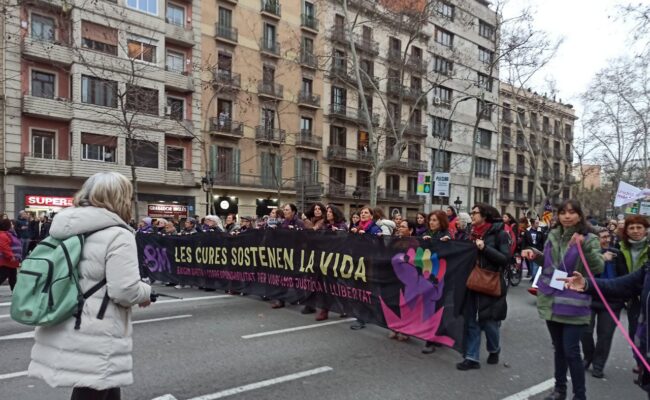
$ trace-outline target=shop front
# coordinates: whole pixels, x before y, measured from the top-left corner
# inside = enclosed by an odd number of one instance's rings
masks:
[[[39,187],[16,187],[15,198],[16,211],[24,210],[36,217],[39,217],[44,215],[51,216],[59,212],[63,209],[72,206],[74,194],[77,190],[67,189],[59,189]]]
[[[174,204],[164,204],[159,203],[155,204],[148,204],[147,209],[147,216],[154,218],[163,218],[171,221],[172,220],[179,221],[185,219],[189,216],[188,212],[188,206],[184,205]]]

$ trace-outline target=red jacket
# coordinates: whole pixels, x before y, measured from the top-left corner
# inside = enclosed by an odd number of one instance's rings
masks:
[[[6,231],[0,231],[0,266],[5,267],[14,268],[18,268],[20,264],[18,260],[16,260],[13,254],[11,247],[11,240],[10,233]]]

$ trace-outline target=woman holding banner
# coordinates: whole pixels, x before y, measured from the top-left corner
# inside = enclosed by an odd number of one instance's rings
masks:
[[[598,274],[602,273],[604,268],[604,260],[600,252],[599,239],[594,235],[588,233],[588,226],[580,203],[575,200],[565,200],[559,207],[558,226],[549,233],[542,255],[538,250],[530,248],[522,250],[522,257],[535,261],[542,266],[541,276],[538,280],[537,306],[540,317],[545,320],[554,347],[555,385],[553,392],[544,400],[564,400],[567,395],[567,369],[571,375],[574,397],[575,400],[586,400],[585,371],[580,348],[580,338],[590,322],[591,316],[591,296],[566,290],[559,280],[575,272],[584,273],[584,266],[579,257],[578,245],[580,246],[593,273]]]
[[[565,287],[570,290],[591,295],[597,295],[596,285],[607,300],[607,298],[614,299],[632,296],[639,297],[644,300],[640,302],[640,314],[639,327],[635,339],[637,346],[641,353],[646,355],[644,365],[640,367],[638,383],[644,391],[648,392],[648,399],[650,399],[650,371],[646,370],[650,360],[647,355],[650,354],[650,341],[648,341],[648,327],[647,322],[650,317],[648,306],[650,299],[650,263],[647,263],[633,273],[612,279],[585,279],[580,272],[574,271],[571,277],[560,279],[566,282]],[[642,362],[636,354],[637,362]],[[590,261],[588,261],[589,267],[593,269]]]
[[[507,267],[510,257],[510,241],[508,233],[504,229],[498,210],[486,204],[478,203],[472,209],[471,214],[472,222],[471,239],[475,244],[478,250],[476,264],[472,273],[479,275],[477,271],[483,271],[484,276],[496,277],[496,293],[481,289],[477,286],[468,287],[464,303],[462,309],[465,320],[464,360],[457,364],[457,369],[463,371],[480,368],[480,353],[481,331],[485,332],[489,356],[487,360],[487,364],[497,364],[499,360],[500,347],[499,338],[500,322],[506,318],[507,311],[506,294],[506,287],[502,272]],[[468,286],[472,277],[470,274]]]

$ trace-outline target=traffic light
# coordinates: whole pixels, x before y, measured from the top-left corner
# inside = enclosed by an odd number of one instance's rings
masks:
[[[423,192],[427,194],[431,193],[432,189],[431,185],[432,183],[431,175],[426,175],[425,177],[423,189]]]

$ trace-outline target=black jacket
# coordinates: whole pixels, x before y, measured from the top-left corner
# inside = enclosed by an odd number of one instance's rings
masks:
[[[510,250],[509,245],[510,239],[508,233],[504,230],[502,222],[494,222],[483,238],[485,245],[484,249],[478,253],[478,261],[481,267],[493,271],[500,272],[502,293],[500,297],[493,297],[468,290],[463,308],[465,311],[467,302],[476,302],[478,310],[478,321],[493,320],[500,321],[505,319],[507,314],[507,304],[506,300],[507,288],[502,272],[507,266],[510,259]],[[466,315],[466,317],[474,317]]]
[[[539,230],[535,231],[537,235],[536,236],[536,240],[534,240],[530,229],[523,232],[523,242],[521,248],[523,249],[534,248],[538,250],[543,252],[546,239],[546,235]]]

